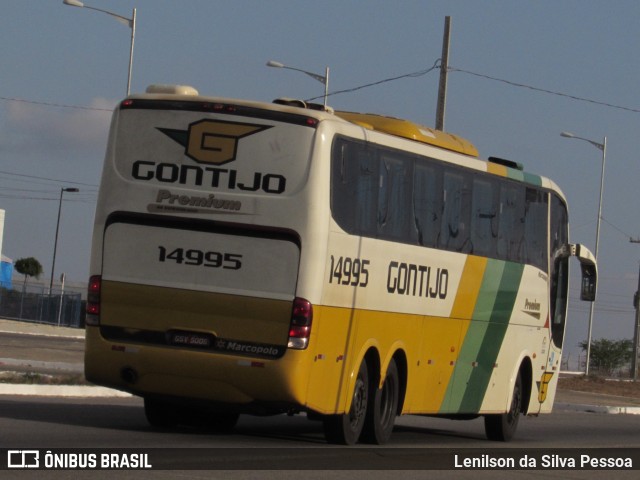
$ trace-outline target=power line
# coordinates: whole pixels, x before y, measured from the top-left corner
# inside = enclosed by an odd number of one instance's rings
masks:
[[[629,234],[625,232],[618,227],[613,224],[607,220],[603,217],[601,217],[601,220],[608,224],[609,226],[613,228],[617,231],[622,234],[627,238],[632,238],[632,235]]]
[[[499,78],[466,70],[453,67],[449,67],[449,71],[459,72],[478,77],[511,85],[516,87],[529,89],[535,91],[568,98],[575,100],[594,104],[611,108],[619,109],[636,113],[640,113],[640,109],[632,108],[595,100],[577,96],[561,92],[554,91]]]
[[[397,76],[385,79],[371,83],[347,89],[341,90],[336,91],[328,93],[327,96],[331,96],[345,93],[349,93],[357,91],[366,88],[405,78],[414,78],[426,75],[440,66],[440,59],[438,59],[431,68]],[[324,97],[324,95],[307,99],[306,102],[319,99]]]
[[[4,171],[0,171],[0,174],[18,177],[41,180],[50,181],[64,184],[68,184],[85,186],[97,188],[99,185],[72,181],[68,180],[64,180],[37,176],[33,175],[21,174],[10,172]]]
[[[0,198],[4,199],[21,200],[47,201],[54,201],[58,202],[60,199],[53,197],[40,197],[21,195],[10,195],[0,194]],[[97,196],[95,194],[92,198],[88,197],[83,199],[79,198],[69,199],[65,198],[62,200],[66,203],[67,202],[78,203],[95,204],[97,200]]]
[[[623,106],[566,93],[556,91],[512,81],[459,68],[448,66],[447,71],[464,73],[470,75],[502,83],[519,88],[524,88],[543,93],[567,98],[578,101],[585,102],[605,107],[623,110],[635,113],[640,113],[640,109]],[[425,75],[437,68],[441,68],[441,59],[438,59],[431,68],[407,74],[397,76],[371,83],[348,89],[331,92],[327,95],[330,96],[345,93],[350,93],[362,89],[405,78],[413,78]],[[316,96],[305,101],[316,100],[324,96]]]
[[[113,109],[75,105],[61,104],[49,102],[28,100],[16,98],[6,97],[0,96],[0,100],[11,102],[16,102],[51,107],[72,109],[89,110],[113,112]]]
[[[640,113],[640,109],[623,106],[566,93],[551,90],[508,80],[455,67],[449,66],[447,70],[453,72],[458,72],[502,83],[519,88],[524,88],[535,91],[610,108],[618,109],[635,113]],[[332,96],[347,93],[351,93],[363,89],[406,78],[416,78],[426,75],[436,69],[441,67],[441,59],[437,59],[431,68],[392,77],[355,87],[328,93],[327,96]],[[0,96],[0,100],[12,102],[18,102],[51,107],[112,112],[113,109],[76,105],[62,104],[50,102],[38,101],[7,97]],[[324,95],[310,98],[304,101],[313,101],[324,97]]]
[[[34,189],[18,188],[2,186],[1,189],[1,195],[8,196],[18,194],[33,193],[44,194],[59,195],[59,190],[54,191],[49,188],[44,190],[42,189]],[[86,189],[83,189],[83,193],[97,195],[97,190],[92,190],[86,191]],[[8,193],[12,191],[14,193]]]

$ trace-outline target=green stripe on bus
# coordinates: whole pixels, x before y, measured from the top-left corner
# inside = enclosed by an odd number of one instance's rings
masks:
[[[497,293],[503,273],[505,262],[488,260],[475,307],[472,316],[473,321],[471,321],[461,347],[451,379],[452,385],[443,403],[443,408],[450,412],[458,412],[473,369],[472,364],[478,357],[494,307]]]
[[[506,175],[508,178],[527,183],[533,185],[538,186],[542,186],[542,178],[538,175],[533,174],[517,170],[510,168],[506,168]]]
[[[462,345],[456,364],[452,380],[454,382],[450,394],[450,398],[445,399],[444,405],[449,411],[470,413],[479,411],[492,374],[494,365],[503,342],[514,305],[524,268],[521,264],[494,260],[490,260],[487,266],[472,321]]]
[[[537,186],[542,186],[542,179],[540,176],[528,173],[524,172],[524,179],[523,177],[524,182]]]
[[[500,349],[502,345],[513,310],[525,265],[506,262],[490,321],[477,358],[477,365],[473,370],[460,406],[461,411],[470,412],[476,412],[480,410]]]
[[[507,168],[507,177],[518,181],[523,181],[524,179],[524,174],[522,171],[511,168]]]

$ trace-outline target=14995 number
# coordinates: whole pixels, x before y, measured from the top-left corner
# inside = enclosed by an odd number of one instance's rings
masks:
[[[336,260],[332,254],[331,259],[329,283],[336,283],[342,285],[346,285],[363,287],[367,287],[369,276],[368,265],[371,264],[369,260],[357,258],[353,259],[349,257],[340,257]]]
[[[169,252],[165,246],[158,246],[159,250],[159,261],[162,262],[172,261],[178,264],[237,270],[241,268],[242,264],[241,262],[242,258],[242,254],[225,253],[210,251],[205,252],[197,249],[191,249],[177,248]]]

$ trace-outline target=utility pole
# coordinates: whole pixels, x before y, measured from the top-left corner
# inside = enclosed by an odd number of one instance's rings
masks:
[[[632,372],[633,382],[637,381],[638,371],[638,353],[640,337],[640,271],[639,269],[638,285],[638,289],[634,296],[634,306],[636,311],[635,320],[634,334],[633,347],[632,368]],[[636,243],[640,244],[640,238],[635,239],[631,237],[630,242],[632,243]]]
[[[449,56],[450,35],[451,17],[446,15],[445,20],[445,25],[443,39],[442,54],[440,68],[437,110],[436,115],[436,130],[444,131],[445,125],[445,117],[446,97]]]

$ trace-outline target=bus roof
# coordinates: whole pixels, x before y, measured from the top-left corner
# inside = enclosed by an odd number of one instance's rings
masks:
[[[374,130],[436,146],[475,157],[478,157],[478,152],[474,145],[470,142],[458,136],[421,125],[402,119],[367,113],[368,114],[337,111],[336,115],[350,122],[354,123],[370,130]]]
[[[304,109],[306,115],[319,121],[338,118],[366,129],[379,132],[433,146],[472,157],[486,164],[486,172],[554,190],[564,199],[561,189],[551,179],[522,171],[522,166],[513,162],[491,157],[487,160],[480,159],[478,150],[470,141],[456,135],[421,125],[407,120],[376,114],[338,111],[320,104],[311,103],[296,99],[281,98],[269,103],[257,101],[201,96],[195,88],[185,85],[166,85],[152,84],[146,90],[145,94],[134,94],[129,98],[151,98],[162,100],[204,101],[208,103],[231,103],[255,108],[288,111]]]
[[[378,131],[396,136],[413,140],[471,156],[478,157],[478,152],[474,145],[467,140],[455,135],[441,131],[406,120],[377,114],[348,112],[341,111],[335,112],[332,108],[317,104],[310,103],[297,99],[282,98],[274,100],[274,104],[297,108],[303,108],[311,111],[326,112],[367,129]],[[196,97],[200,95],[195,88],[184,85],[164,85],[154,84],[147,88],[146,93],[154,95],[165,95],[187,97]]]

